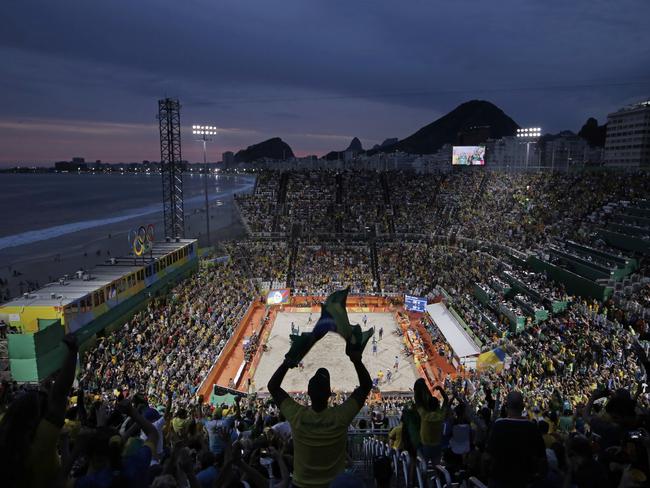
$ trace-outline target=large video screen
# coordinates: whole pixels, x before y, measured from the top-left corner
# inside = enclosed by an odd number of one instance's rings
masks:
[[[289,302],[290,293],[290,289],[279,289],[277,290],[270,290],[267,295],[266,302],[267,305],[278,305]]]
[[[427,304],[427,299],[414,296],[405,295],[405,306],[406,310],[417,312],[424,312]]]
[[[485,165],[485,146],[454,146],[452,156],[452,165]]]

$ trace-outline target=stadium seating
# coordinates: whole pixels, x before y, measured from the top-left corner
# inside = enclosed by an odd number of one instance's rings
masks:
[[[645,384],[650,310],[650,271],[643,233],[650,231],[637,217],[650,211],[647,175],[598,173],[574,175],[456,172],[444,175],[419,175],[413,172],[268,172],[260,173],[253,194],[237,196],[237,204],[251,234],[246,240],[222,243],[215,251],[224,261],[204,261],[197,274],[159,298],[117,330],[105,333],[81,355],[75,387],[69,367],[61,369],[47,400],[27,385],[3,383],[0,392],[0,441],[16,448],[0,459],[3,487],[39,485],[30,477],[39,473],[83,486],[92,486],[86,460],[114,451],[121,436],[148,439],[146,446],[131,440],[138,455],[129,459],[130,448],[110,473],[183,485],[192,485],[195,477],[217,479],[217,470],[234,483],[241,480],[266,485],[270,478],[287,482],[293,469],[291,432],[273,402],[253,394],[227,406],[206,404],[196,393],[248,309],[269,288],[288,286],[296,295],[321,296],[350,284],[353,294],[385,295],[400,307],[405,293],[444,303],[485,354],[499,348],[507,355],[507,367],[479,370],[459,368],[455,377],[436,374],[436,382],[452,399],[445,421],[471,425],[471,451],[459,457],[445,445],[441,459],[427,464],[424,451],[391,449],[387,436],[400,424],[401,409],[419,401],[412,392],[397,400],[384,399],[374,406],[386,411],[386,423],[377,429],[367,411],[356,416],[347,434],[350,474],[369,484],[377,457],[388,458],[394,486],[416,486],[420,488],[485,487],[493,474],[489,469],[490,435],[501,418],[511,415],[502,406],[507,392],[522,392],[526,419],[536,428],[546,447],[547,471],[538,473],[537,486],[561,486],[567,480],[579,487],[593,486],[589,473],[600,473],[605,486],[635,486],[626,478],[650,479],[647,463],[650,396]],[[425,315],[412,315],[412,321],[442,353],[442,362],[456,359],[436,324]],[[47,453],[66,467],[55,464],[31,471],[28,466],[48,438]],[[67,365],[75,369],[76,348],[69,344]],[[44,439],[43,432],[63,433],[61,450],[56,448],[56,434]],[[260,338],[256,336],[246,357],[254,357]],[[332,404],[343,402],[350,392],[337,392]],[[293,397],[307,404],[305,393]]]

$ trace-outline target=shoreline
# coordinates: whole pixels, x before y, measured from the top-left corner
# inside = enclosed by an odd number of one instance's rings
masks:
[[[67,274],[71,274],[80,268],[91,269],[112,257],[129,256],[128,232],[140,225],[155,224],[155,241],[162,241],[162,214],[154,218],[147,220],[137,218],[71,233],[51,239],[44,240],[22,246],[0,249],[0,279],[7,281],[8,286],[4,287],[0,286],[0,303],[6,301],[7,289],[10,295],[9,299],[14,298],[27,291],[28,287],[38,288]],[[246,236],[246,232],[236,213],[233,199],[224,202],[214,201],[210,206],[211,245],[227,240],[239,239]],[[199,239],[199,247],[205,247],[205,212],[201,209],[194,209],[185,215],[186,237]],[[15,277],[14,272],[20,273]]]

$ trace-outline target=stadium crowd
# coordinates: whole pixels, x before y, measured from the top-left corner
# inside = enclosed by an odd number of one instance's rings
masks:
[[[412,397],[390,398],[365,404],[373,385],[359,353],[347,352],[358,373],[360,386],[353,393],[332,395],[329,372],[321,368],[309,381],[306,394],[293,398],[280,388],[285,372],[295,364],[283,363],[268,384],[273,398],[238,397],[227,404],[207,405],[197,402],[184,407],[175,403],[173,382],[166,383],[160,399],[125,389],[111,396],[89,392],[84,382],[73,388],[77,348],[75,337],[66,335],[67,359],[49,391],[22,389],[3,383],[0,397],[6,410],[0,423],[0,439],[4,448],[0,461],[4,486],[150,486],[157,487],[284,486],[367,486],[368,473],[355,467],[353,454],[361,452],[359,440],[372,435],[388,441],[392,447],[437,465],[442,462],[456,483],[475,476],[492,486],[589,487],[634,487],[647,485],[650,455],[649,420],[641,382],[636,380],[628,389],[615,380],[586,389],[580,399],[565,395],[564,389],[528,384],[516,374],[461,378],[447,381],[430,392],[423,379],[415,381]],[[392,458],[381,455],[371,459],[376,486],[391,486]],[[642,348],[637,345],[627,358],[641,370],[649,364]],[[413,471],[408,485],[417,481]]]
[[[367,245],[336,245],[324,244],[320,245],[300,245],[295,264],[295,274],[294,289],[297,294],[313,294],[321,296],[325,296],[337,289],[343,288],[349,285],[352,293],[371,293],[374,289],[373,278],[370,263],[369,249]]]
[[[146,310],[137,314],[121,328],[98,339],[97,344],[85,355],[86,360],[82,368],[81,380],[91,392],[105,392],[129,390],[138,391],[154,399],[164,398],[165,388],[174,390],[174,404],[186,406],[195,401],[195,392],[218,356],[232,332],[243,316],[254,297],[251,283],[245,279],[241,268],[235,261],[203,268],[197,274],[175,289],[169,296],[152,300]]]
[[[225,243],[225,251],[230,255],[234,256],[243,260],[250,269],[251,274],[262,281],[275,282],[286,282],[287,270],[289,262],[289,250],[286,242],[282,241],[240,241],[236,242]]]
[[[290,230],[292,222],[296,222],[316,233],[327,232],[331,229],[331,220],[336,194],[336,180],[333,172],[325,171],[321,172],[297,172],[293,174],[288,183],[285,209],[280,215],[280,224],[281,230]]]
[[[0,391],[0,472],[3,487],[58,486],[92,487],[135,486],[174,487],[267,486],[282,487],[369,486],[368,473],[358,467],[359,441],[372,436],[433,464],[442,463],[458,483],[474,476],[493,487],[636,487],[650,484],[650,392],[646,381],[649,295],[648,265],[641,257],[633,285],[605,301],[580,299],[544,275],[507,260],[498,250],[468,249],[450,237],[444,244],[424,237],[415,242],[335,243],[245,241],[225,244],[225,262],[202,262],[199,272],[147,306],[121,327],[103,335],[80,356],[74,335],[64,337],[67,357],[54,382],[35,388],[3,382]],[[284,372],[299,365],[284,362],[267,387],[272,399],[251,394],[207,404],[195,393],[252,301],[260,297],[253,278],[278,283],[292,275],[295,293],[323,295],[349,284],[355,293],[410,294],[448,300],[486,351],[498,346],[509,352],[502,371],[464,371],[457,377],[445,376],[431,392],[421,378],[407,396],[381,396],[381,385],[374,389],[359,353],[345,351],[360,377],[358,390],[331,395],[336,380],[320,369],[305,387],[306,394],[290,396],[280,388]],[[530,252],[568,239],[605,250],[590,237],[600,217],[589,217],[607,202],[646,195],[647,189],[630,175],[584,175],[561,178],[547,175],[499,175],[462,172],[419,178],[406,171],[386,174],[355,172],[288,175],[272,172],[260,174],[254,195],[238,197],[239,207],[252,232],[288,231],[297,217],[308,231],[327,232],[338,219],[345,231],[358,232],[372,222],[380,233],[440,233],[502,244]],[[566,301],[567,307],[545,320],[531,321],[515,333],[498,304],[525,316],[524,307],[540,305],[525,295],[504,298],[506,271],[548,301]],[[371,458],[375,486],[397,486],[388,457]],[[429,322],[434,346],[450,359],[452,350]],[[485,306],[473,294],[478,285],[497,306]],[[373,277],[371,252],[376,248],[379,285]],[[412,462],[408,485],[417,483]]]
[[[378,232],[388,232],[388,217],[386,213],[386,200],[385,191],[380,180],[380,173],[361,171],[347,171],[343,177],[344,196],[342,200],[345,210],[343,227],[346,232],[363,232],[366,226],[370,224],[376,225]]]
[[[237,199],[238,205],[244,217],[244,220],[252,232],[257,233],[271,232],[273,225],[277,202],[280,173],[270,171],[261,173],[257,177],[253,194],[243,194],[237,195]]]
[[[379,273],[382,279],[382,290],[387,293],[406,293],[426,297],[433,297],[432,293],[435,286],[442,286],[454,292],[466,289],[483,276],[488,276],[496,270],[495,259],[485,253],[472,252],[462,248],[439,245],[432,245],[426,241],[417,243],[403,242],[378,244]]]
[[[337,173],[330,171],[312,171],[262,172],[254,194],[238,196],[238,201],[244,219],[254,232],[272,233],[275,215],[283,222],[283,232],[289,232],[292,223],[301,224],[304,234],[335,232],[337,217],[343,217],[343,229],[347,232],[362,232],[367,225],[376,225],[377,233],[443,234],[449,232],[465,237],[491,241],[527,251],[541,247],[558,236],[592,244],[592,235],[583,223],[588,216],[593,218],[604,205],[648,196],[644,173],[581,172],[576,174],[556,173],[506,173],[459,171],[447,174],[422,174],[409,170],[382,172],[345,170]],[[277,202],[285,200],[291,202],[284,206]],[[287,185],[281,185],[283,178],[288,180]]]
[[[432,224],[433,219],[427,219],[435,213],[436,192],[442,182],[442,175],[430,175],[426,178],[414,178],[413,172],[392,172],[387,178],[390,190],[390,203],[392,207],[392,216],[395,232],[409,234],[420,234],[426,232],[431,232],[435,229]],[[413,219],[415,215],[425,216],[421,219]]]

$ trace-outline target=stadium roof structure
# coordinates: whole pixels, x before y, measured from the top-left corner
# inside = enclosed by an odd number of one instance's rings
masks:
[[[434,303],[426,306],[426,310],[449,344],[452,348],[457,357],[462,358],[480,355],[480,349],[449,311],[443,303]]]
[[[89,270],[80,269],[71,275],[66,275],[57,281],[48,284],[37,290],[22,295],[7,302],[0,304],[0,308],[7,306],[15,307],[28,306],[64,306],[108,285],[116,280],[138,271],[164,256],[176,251],[190,243],[195,242],[195,239],[181,239],[168,242],[154,242],[152,249],[142,256],[130,256],[111,258]]]

